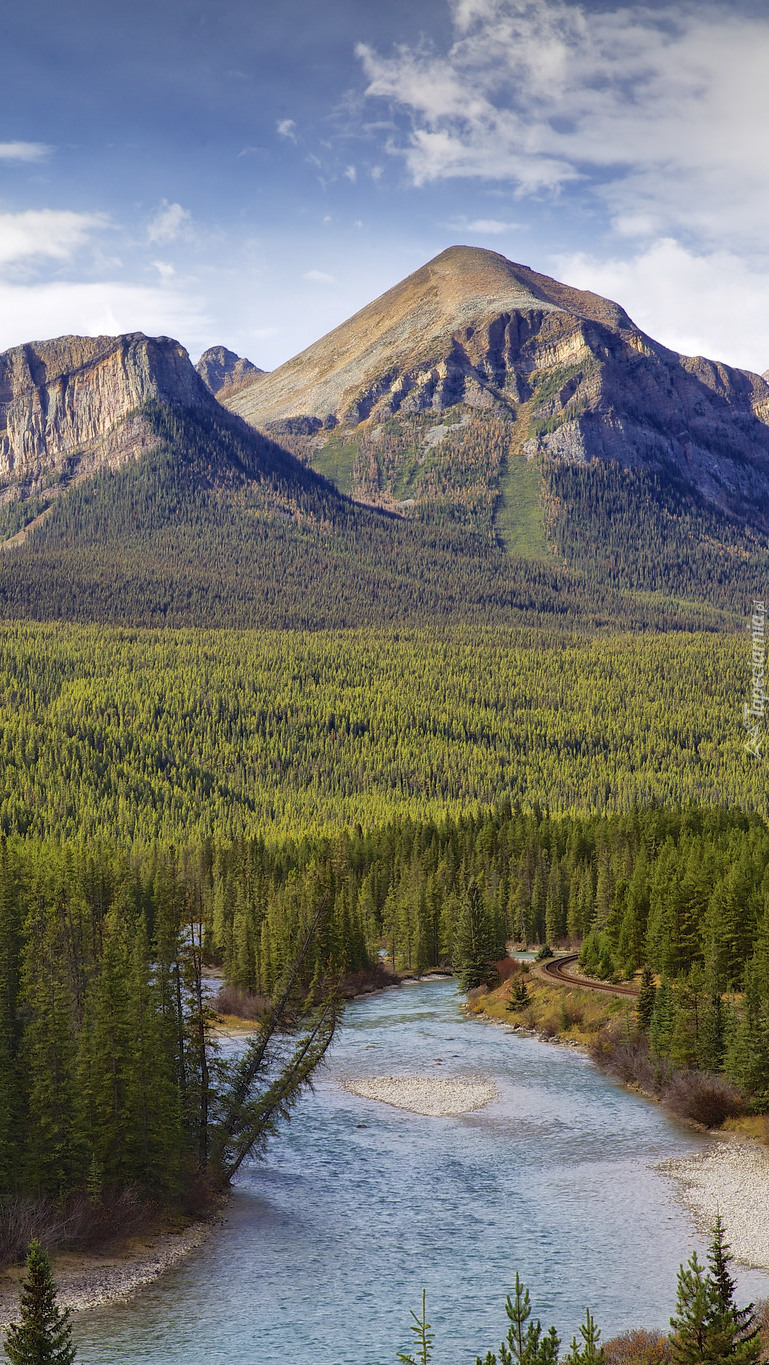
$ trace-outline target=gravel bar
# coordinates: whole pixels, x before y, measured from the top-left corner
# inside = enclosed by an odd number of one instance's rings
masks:
[[[438,1078],[416,1075],[347,1078],[339,1083],[347,1091],[364,1098],[376,1100],[394,1107],[427,1116],[436,1117],[462,1114],[485,1106],[497,1097],[498,1092],[494,1083],[485,1077],[459,1078]]]
[[[682,1200],[693,1214],[698,1227],[705,1235],[711,1231],[716,1214],[720,1213],[732,1254],[737,1261],[755,1268],[769,1270],[769,1151],[755,1142],[730,1140],[718,1145],[714,1150],[686,1159],[675,1159],[661,1164],[659,1169],[682,1184]]]

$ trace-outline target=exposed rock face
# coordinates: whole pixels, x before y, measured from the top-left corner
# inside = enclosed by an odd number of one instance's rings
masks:
[[[256,426],[270,430],[301,457],[332,477],[340,460],[327,451],[358,450],[348,461],[347,492],[390,506],[403,496],[404,481],[419,502],[420,471],[408,472],[390,437],[394,418],[401,434],[410,426],[415,438],[400,441],[406,452],[430,446],[429,424],[459,404],[474,426],[491,416],[508,424],[511,451],[570,461],[612,460],[626,467],[644,464],[674,472],[723,509],[742,515],[749,506],[763,522],[769,515],[769,384],[760,376],[706,360],[679,356],[642,333],[620,306],[592,294],[572,289],[490,251],[453,246],[281,368],[220,391],[219,400]]]
[[[595,295],[567,288],[495,253],[467,247],[450,248],[285,365],[240,387],[238,394],[222,395],[222,400],[248,420],[261,423],[300,415],[354,422],[400,410],[441,409],[465,398],[482,402],[485,389],[491,402],[495,391],[503,386],[513,358],[532,329],[538,329],[544,318],[567,309],[573,316],[615,327],[633,327],[623,310]],[[574,350],[567,342],[561,359]]]
[[[152,339],[138,333],[117,337],[64,337],[50,341],[29,343],[0,354],[0,487],[24,486],[26,492],[55,475],[91,472],[103,466],[115,467],[141,454],[149,442],[147,429],[138,410],[152,399],[193,408],[214,408],[214,401],[179,343],[166,337]]]
[[[239,356],[222,345],[218,345],[210,348],[200,356],[195,368],[212,394],[218,396],[222,390],[238,387],[244,382],[265,373],[248,359]]]

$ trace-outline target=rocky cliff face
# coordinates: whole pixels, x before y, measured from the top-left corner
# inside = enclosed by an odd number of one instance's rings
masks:
[[[194,367],[211,393],[218,397],[222,389],[233,389],[254,378],[265,373],[246,358],[240,356],[221,345],[210,347],[200,358]]]
[[[61,477],[119,465],[140,455],[151,440],[139,409],[152,399],[190,408],[215,408],[211,395],[195,371],[184,348],[169,338],[150,338],[138,333],[124,336],[91,338],[68,336],[45,342],[29,343],[0,354],[0,487],[9,493],[22,486],[27,494]]]
[[[769,519],[769,385],[762,377],[699,358],[684,358],[648,338],[618,305],[589,293],[578,291],[491,252],[454,246],[279,369],[220,392],[219,399],[254,425],[266,429],[356,497],[407,509],[443,496],[460,502],[466,485],[461,456],[474,442],[476,474],[483,462],[483,422],[494,425],[497,455],[487,462],[492,502],[513,456],[585,463],[597,459],[628,467],[647,465],[674,473],[723,510],[741,515],[751,508],[761,522]],[[465,425],[463,443],[456,442],[456,426],[446,434],[446,418]]]

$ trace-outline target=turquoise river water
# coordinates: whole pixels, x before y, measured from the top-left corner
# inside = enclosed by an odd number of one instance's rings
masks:
[[[128,1304],[77,1315],[75,1326],[81,1365],[337,1365],[394,1365],[397,1350],[411,1349],[407,1321],[426,1286],[429,1319],[436,1333],[435,1365],[468,1365],[497,1344],[505,1329],[504,1299],[518,1270],[531,1291],[534,1313],[570,1340],[589,1303],[606,1338],[630,1326],[665,1326],[673,1308],[677,1265],[702,1244],[669,1179],[653,1168],[665,1158],[701,1151],[707,1142],[670,1120],[660,1108],[603,1078],[583,1055],[465,1017],[456,987],[448,980],[397,988],[351,1003],[324,1074],[264,1163],[254,1163],[242,1176],[223,1225],[198,1252]],[[428,1118],[354,1096],[336,1084],[341,1076],[406,1074],[493,1078],[500,1096],[486,1108],[457,1117]],[[740,1293],[751,1298],[769,1295],[769,1277],[746,1270],[739,1275]]]

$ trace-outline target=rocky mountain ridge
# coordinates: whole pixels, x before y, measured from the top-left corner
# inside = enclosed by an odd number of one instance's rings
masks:
[[[517,458],[585,464],[597,460],[666,471],[730,516],[754,515],[769,526],[769,386],[763,377],[699,357],[682,357],[644,334],[618,304],[565,285],[479,248],[451,247],[279,369],[220,392],[220,401],[258,428],[267,431],[353,496],[406,512],[432,502],[438,484],[456,505],[463,496],[455,443],[440,429],[463,422],[465,447],[474,429],[481,450],[484,418],[504,423],[503,451],[491,461],[492,494],[502,498],[505,472]]]
[[[200,357],[195,366],[197,372],[213,395],[218,396],[222,390],[237,387],[254,378],[265,373],[248,359],[240,356],[222,345],[217,345],[207,349]]]
[[[152,439],[140,409],[150,401],[160,401],[195,410],[216,410],[213,398],[191,364],[185,348],[169,337],[150,338],[139,332],[116,337],[86,337],[66,336],[48,341],[27,343],[0,354],[0,496],[21,489],[34,492],[50,481],[90,473],[102,467],[116,468],[146,451]]]

